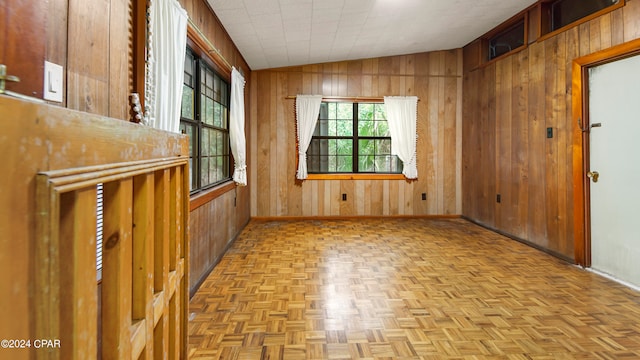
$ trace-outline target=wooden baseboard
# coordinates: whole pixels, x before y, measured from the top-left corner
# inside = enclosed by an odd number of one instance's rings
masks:
[[[251,217],[251,220],[260,221],[284,221],[282,220],[291,221],[314,220],[337,220],[372,219],[454,219],[461,218],[461,215],[452,215],[377,215],[355,216],[264,216],[266,217],[257,216]]]
[[[576,264],[575,260],[565,255],[552,250],[541,246],[530,241],[513,235],[495,228],[489,226],[475,220],[462,215],[461,218],[477,225],[506,237],[524,244],[558,258],[571,264]]]
[[[225,254],[234,243],[238,237],[249,223],[250,219],[243,224],[235,235],[226,245],[224,249],[220,255],[214,260],[212,264],[202,275],[194,285],[193,287],[189,289],[189,299],[191,299],[195,294],[213,270],[218,264],[221,260]]]

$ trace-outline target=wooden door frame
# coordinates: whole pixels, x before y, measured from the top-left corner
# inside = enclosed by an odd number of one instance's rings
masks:
[[[573,162],[574,214],[574,252],[576,264],[586,267],[591,267],[591,234],[590,227],[591,223],[590,210],[590,181],[585,174],[589,168],[589,133],[590,125],[588,110],[588,68],[640,54],[640,39],[637,39],[575,59],[572,66],[572,103],[573,125],[572,140]]]

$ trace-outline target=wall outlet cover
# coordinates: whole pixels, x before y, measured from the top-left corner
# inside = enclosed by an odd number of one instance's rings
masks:
[[[63,103],[63,88],[64,90],[63,77],[64,71],[62,66],[46,61],[45,60],[44,71],[44,87],[43,96],[45,100]]]

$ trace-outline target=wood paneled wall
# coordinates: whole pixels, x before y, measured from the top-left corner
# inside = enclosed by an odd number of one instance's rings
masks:
[[[246,91],[248,97],[248,87],[250,79],[250,68],[224,28],[209,6],[206,0],[178,0],[189,15],[190,19],[215,47],[220,51],[220,55],[227,61],[229,66],[234,66],[240,71],[244,73],[245,80],[247,81]],[[244,102],[248,104],[248,98]]]
[[[67,75],[65,82],[66,93],[64,107],[124,120],[129,119],[129,107],[128,96],[132,88],[131,54],[128,50],[132,34],[132,0],[53,0],[48,3],[48,13],[46,17],[46,60],[63,65]],[[199,252],[194,249],[215,248],[224,248],[237,234],[249,220],[249,187],[242,187],[230,194],[215,199],[191,213],[191,223],[194,228],[191,234],[191,257],[198,266],[190,272],[190,289],[217,261],[220,252]],[[220,53],[228,63],[243,72],[247,82],[245,103],[247,119],[246,136],[250,134],[248,125],[250,113],[249,91],[251,70],[205,0],[180,0],[181,5],[186,9],[192,21]],[[224,237],[220,235],[220,228],[229,228]],[[211,214],[225,214],[224,217],[211,218]],[[237,197],[235,201],[228,201],[229,196]]]
[[[640,37],[640,0],[630,0],[624,7],[540,42],[533,42],[524,50],[464,74],[463,104],[462,169],[463,215],[487,226],[517,237],[568,259],[574,259],[572,165],[571,131],[574,127],[571,111],[571,64],[573,59]],[[553,138],[547,138],[547,127],[553,130]],[[501,194],[501,203],[496,202],[497,194]]]
[[[267,217],[292,216],[361,216],[396,215],[461,214],[461,185],[460,166],[461,160],[462,50],[445,51],[257,71],[252,72],[251,95],[253,105],[251,109],[250,166],[253,171],[250,176],[252,216]],[[295,123],[295,101],[285,97],[299,94],[321,94],[327,96],[362,96],[415,95],[419,97],[417,130],[418,134],[417,159],[419,177],[417,181],[395,180],[307,180],[301,183],[295,180],[297,155]],[[427,200],[421,200],[421,193],[427,193]],[[347,201],[342,201],[342,193],[347,194]]]
[[[69,108],[119,119],[128,120],[129,106],[128,96],[132,89],[131,56],[129,49],[132,25],[130,0],[53,0],[48,2],[48,11],[46,19],[46,48],[45,59],[63,66],[66,73],[64,105]]]
[[[237,187],[190,212],[190,273],[189,285],[191,293],[195,292],[200,283],[218,262],[226,249],[248,222],[250,217],[249,201],[250,187]],[[187,11],[191,19],[198,28],[217,49],[228,63],[243,72],[246,81],[245,88],[245,109],[246,119],[245,134],[248,140],[251,133],[249,125],[250,113],[250,106],[249,89],[251,81],[251,71],[248,65],[217,18],[204,0],[180,0],[181,4]],[[248,148],[252,145],[247,141]],[[250,174],[253,169],[247,169]]]

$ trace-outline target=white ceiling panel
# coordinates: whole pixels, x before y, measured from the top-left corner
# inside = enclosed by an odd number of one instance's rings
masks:
[[[443,50],[462,47],[535,2],[535,0],[353,0],[207,0],[251,68],[255,70],[344,60],[348,60]]]

